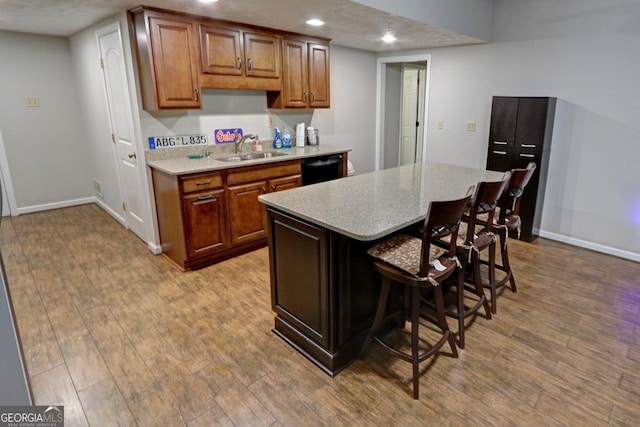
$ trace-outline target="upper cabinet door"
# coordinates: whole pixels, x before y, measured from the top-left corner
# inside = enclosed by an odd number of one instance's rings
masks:
[[[291,39],[285,39],[283,42],[283,97],[284,107],[295,108],[305,108],[308,102],[307,61],[307,42]]]
[[[192,23],[172,18],[149,17],[149,27],[153,74],[155,78],[155,84],[157,105],[158,109],[169,108],[201,108],[198,80],[198,75],[194,58]]]
[[[274,35],[244,32],[244,45],[246,76],[257,77],[279,78],[281,73],[281,59],[279,37]]]
[[[309,43],[308,47],[309,59],[309,97],[308,106],[314,108],[326,108],[330,107],[330,76],[329,46],[323,44]]]
[[[244,61],[241,46],[241,31],[236,29],[229,28],[200,25],[200,39],[202,63],[202,72],[210,74],[232,75],[241,76]]]

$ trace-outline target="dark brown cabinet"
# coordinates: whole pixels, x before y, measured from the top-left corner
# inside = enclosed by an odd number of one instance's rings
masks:
[[[268,103],[270,108],[330,108],[330,78],[329,45],[325,43],[285,37],[282,42],[283,58],[283,77],[282,92],[268,93]]]
[[[531,162],[536,162],[537,168],[522,196],[520,208],[520,214],[522,221],[521,240],[530,241],[538,237],[546,183],[556,105],[557,99],[550,97],[493,97],[487,159],[487,169],[501,171],[505,171],[515,168],[524,168]]]
[[[272,308],[277,315],[276,322],[287,324],[324,348],[330,348],[329,314],[330,310],[328,266],[329,252],[329,233],[323,229],[287,216],[275,213],[270,215],[271,237],[270,248],[272,299]],[[273,330],[280,335],[287,333],[291,328],[277,328]]]
[[[138,9],[132,12],[137,44],[137,49],[143,108],[148,111],[155,111],[169,109],[198,109],[202,107],[200,92],[193,36],[193,25],[189,19],[180,16],[142,9]]]

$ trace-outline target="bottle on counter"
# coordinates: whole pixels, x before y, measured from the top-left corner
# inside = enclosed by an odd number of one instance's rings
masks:
[[[292,148],[291,133],[288,128],[288,127],[285,126],[283,131],[282,142],[282,147],[285,148]]]
[[[258,135],[256,135],[252,146],[252,151],[262,151],[262,144],[260,140]]]
[[[275,134],[273,142],[273,147],[274,149],[278,149],[282,148],[282,140],[280,132],[278,128],[276,127],[274,128]]]

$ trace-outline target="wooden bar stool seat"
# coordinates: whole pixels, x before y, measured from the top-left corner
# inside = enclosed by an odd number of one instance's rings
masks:
[[[365,356],[368,346],[372,340],[382,345],[383,348],[395,356],[413,365],[413,398],[419,399],[419,364],[428,358],[435,355],[445,344],[449,344],[453,357],[458,356],[455,342],[447,324],[441,287],[443,281],[458,271],[460,281],[462,276],[456,254],[455,242],[460,220],[470,199],[473,187],[464,198],[452,201],[431,203],[425,219],[421,238],[405,235],[394,236],[373,246],[368,252],[372,259],[374,269],[382,276],[381,291],[374,321],[362,349],[361,358]],[[403,324],[408,318],[411,323],[411,352],[407,353],[387,343],[380,333],[387,318],[387,305],[393,284],[399,284],[403,286],[404,303]],[[421,317],[434,324],[440,329],[436,342],[426,349],[419,349],[420,336],[419,329]],[[421,292],[426,289],[432,290],[435,301],[435,316],[428,316],[421,311],[424,304]],[[432,239],[445,237],[453,235],[451,246],[445,250],[431,245]]]

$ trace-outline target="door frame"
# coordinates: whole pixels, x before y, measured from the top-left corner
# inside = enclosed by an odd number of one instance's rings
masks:
[[[1,128],[0,131],[0,173],[2,182],[2,186],[7,196],[7,200],[3,200],[3,206],[7,205],[9,212],[9,216],[17,216],[18,214],[17,203],[12,181],[7,157]],[[0,216],[2,216],[2,212],[0,212]]]
[[[412,55],[381,57],[377,58],[377,73],[376,110],[375,151],[374,170],[377,171],[383,168],[384,156],[384,147],[383,143],[385,110],[385,86],[386,70],[387,64],[410,62],[426,62],[426,77],[424,87],[424,113],[423,122],[428,124],[428,107],[430,86],[431,66],[431,54],[417,54]],[[427,133],[425,125],[425,131],[422,139],[422,161],[426,160]]]

